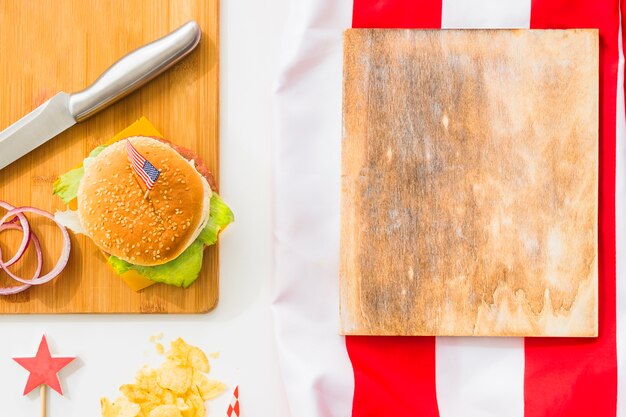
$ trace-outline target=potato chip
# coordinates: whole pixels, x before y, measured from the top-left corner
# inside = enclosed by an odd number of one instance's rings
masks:
[[[197,387],[200,394],[203,400],[206,401],[212,399],[216,397],[225,391],[226,387],[222,382],[218,381],[212,381],[207,378],[205,374],[198,372],[194,372],[193,379],[193,384]]]
[[[186,411],[190,409],[190,407],[186,404],[184,399],[180,397],[179,396],[176,400],[176,404],[178,409],[181,411]]]
[[[206,355],[203,351],[196,347],[192,347],[188,353],[188,357],[189,363],[193,368],[202,372],[208,373],[210,370],[208,359]]]
[[[137,372],[134,383],[122,385],[120,390],[124,396],[112,403],[106,398],[101,399],[102,417],[206,417],[205,401],[214,398],[225,390],[225,385],[218,381],[209,380],[205,374],[211,369],[207,356],[201,349],[187,344],[184,340],[179,338],[171,342],[170,349],[165,355],[166,361],[156,369],[144,367]],[[162,353],[164,349],[159,342],[156,346],[157,352]]]
[[[151,410],[148,417],[183,417],[180,411],[177,406],[172,405],[161,405]]]
[[[119,398],[112,404],[107,398],[101,399],[102,417],[137,417],[142,409],[138,405],[131,402],[123,398]]]
[[[205,417],[206,413],[206,410],[204,402],[197,389],[198,388],[193,387],[190,391],[185,401],[189,407],[189,410],[182,416],[187,417]]]
[[[160,387],[170,390],[177,394],[184,394],[189,388],[191,384],[193,373],[193,369],[188,367],[184,367],[171,362],[165,362],[158,370],[157,382]]]
[[[170,349],[165,355],[167,359],[176,363],[182,366],[188,366],[188,356],[191,346],[185,343],[183,339],[179,338],[171,342]]]
[[[196,347],[187,344],[180,338],[171,343],[171,349],[165,354],[168,359],[182,366],[190,366],[196,369],[198,369],[204,372],[209,372],[209,363],[206,355],[203,351]]]

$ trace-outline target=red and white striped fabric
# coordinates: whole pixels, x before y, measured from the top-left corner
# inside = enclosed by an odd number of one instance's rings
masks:
[[[274,93],[275,127],[275,224],[274,231],[276,278],[273,308],[283,376],[292,415],[302,417],[440,416],[445,417],[529,417],[626,416],[626,141],[622,39],[620,3],[616,0],[293,0],[284,39],[281,68]],[[338,283],[342,47],[342,30],[351,27],[454,28],[599,28],[601,37],[600,70],[600,118],[599,305],[600,330],[598,339],[379,337],[338,337]]]

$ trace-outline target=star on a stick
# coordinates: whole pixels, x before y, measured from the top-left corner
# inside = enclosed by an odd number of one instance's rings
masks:
[[[57,373],[76,358],[72,357],[52,357],[48,345],[45,335],[43,335],[37,353],[35,357],[17,358],[12,359],[30,372],[24,392],[24,396],[28,394],[36,388],[43,384],[48,386],[63,395],[59,379]]]

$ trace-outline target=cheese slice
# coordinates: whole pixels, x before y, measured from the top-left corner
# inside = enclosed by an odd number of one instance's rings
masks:
[[[133,290],[137,292],[141,290],[151,286],[155,284],[155,282],[148,279],[141,275],[137,272],[133,270],[130,270],[120,275],[120,276],[127,286]]]
[[[105,144],[107,146],[124,139],[135,136],[146,136],[164,138],[164,137],[148,120],[148,119],[143,116],[142,117],[123,130],[117,134],[107,142]]]
[[[121,277],[125,284],[131,289],[136,292],[155,284],[155,282],[148,279],[144,277],[134,270],[130,270],[122,274],[115,274]],[[110,255],[109,255],[104,252],[101,252],[106,261]]]

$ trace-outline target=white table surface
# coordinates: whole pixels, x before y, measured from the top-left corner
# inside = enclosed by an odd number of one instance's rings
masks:
[[[159,361],[148,338],[162,332],[166,342],[179,336],[209,352],[218,351],[221,358],[212,361],[211,377],[224,381],[232,388],[239,383],[242,417],[288,416],[279,374],[271,315],[272,246],[271,177],[271,96],[280,44],[280,36],[287,16],[288,0],[223,0],[221,4],[221,161],[220,184],[221,195],[233,207],[237,222],[223,234],[220,249],[220,302],[214,311],[206,315],[163,316],[131,315],[4,316],[0,318],[0,417],[38,416],[40,406],[38,389],[24,398],[22,394],[28,373],[12,361],[12,356],[34,356],[42,333],[47,334],[53,354],[79,356],[78,360],[60,373],[65,397],[52,392],[48,396],[48,417],[100,416],[99,399],[103,396],[116,398],[120,384],[132,382],[135,373],[143,364]],[[209,416],[224,416],[230,393],[208,403]]]

